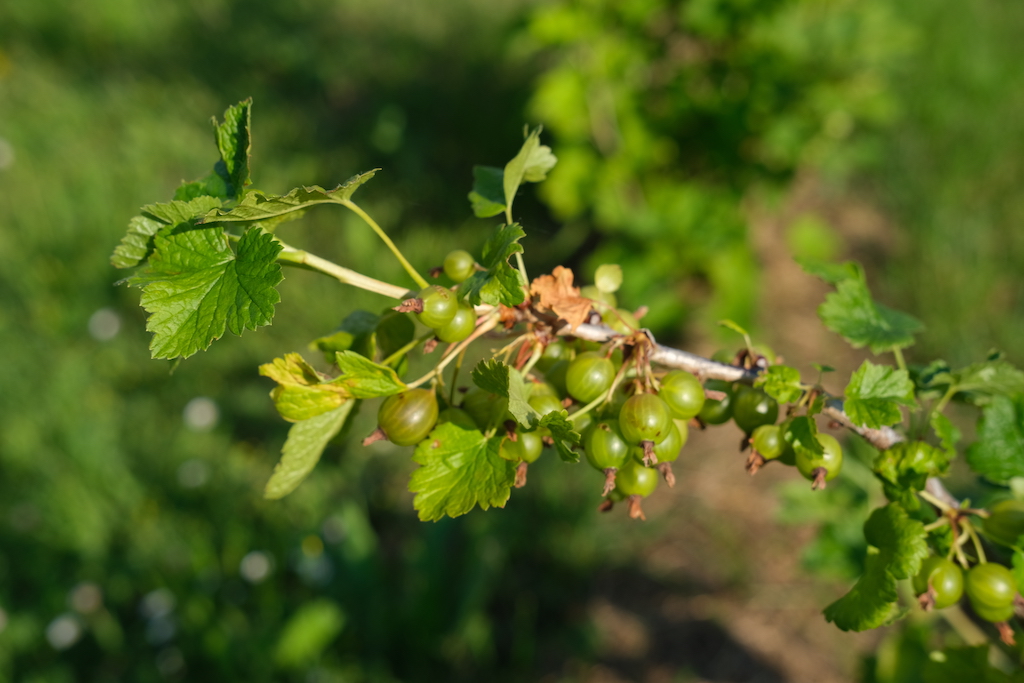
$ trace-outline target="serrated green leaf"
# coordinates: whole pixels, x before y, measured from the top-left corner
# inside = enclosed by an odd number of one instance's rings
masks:
[[[501,169],[487,166],[474,166],[473,170],[474,182],[473,187],[468,196],[475,216],[481,218],[488,218],[502,213],[505,209],[503,180],[505,172]]]
[[[865,537],[870,546],[864,573],[849,592],[824,610],[825,618],[844,631],[861,631],[877,627],[887,622],[893,615],[898,596],[896,581],[909,578],[918,572],[922,561],[928,554],[927,535],[921,522],[911,519],[903,509],[892,503],[874,511],[864,525]]]
[[[615,293],[620,287],[623,280],[623,275],[621,267],[617,264],[603,264],[596,269],[595,276],[595,284],[598,290],[607,293]]]
[[[169,228],[160,231],[154,239],[155,249],[145,270],[128,281],[143,288],[141,304],[149,314],[146,329],[154,334],[150,347],[152,358],[187,357],[207,348],[228,329],[235,335],[271,323],[275,304],[281,299],[276,288],[283,278],[280,265],[275,260],[282,247],[271,236],[257,229],[250,229],[240,239],[236,252],[231,252],[226,235],[220,225],[198,229],[179,231]]]
[[[913,345],[914,334],[923,330],[923,324],[913,317],[874,302],[864,280],[859,278],[848,278],[836,283],[837,291],[829,294],[818,309],[819,316],[827,328],[843,337],[855,348],[867,346],[876,354]]]
[[[998,358],[971,365],[952,373],[953,381],[958,392],[963,392],[967,401],[976,405],[984,405],[994,396],[1013,396],[1024,394],[1024,373],[1007,361]]]
[[[540,144],[539,139],[541,128],[538,127],[527,135],[523,145],[517,155],[510,161],[506,165],[503,172],[503,183],[504,203],[506,207],[506,213],[510,215],[516,193],[523,182],[538,182],[544,179],[557,160],[551,151],[550,147]]]
[[[528,403],[530,393],[524,382],[522,376],[518,371],[497,359],[481,360],[472,371],[472,376],[474,384],[487,392],[496,394],[508,400],[508,409],[519,424],[525,427],[532,427],[538,414]]]
[[[134,267],[149,257],[153,250],[155,234],[167,226],[175,226],[184,230],[194,227],[194,219],[221,205],[221,201],[213,197],[203,196],[187,201],[174,201],[162,204],[154,204],[143,207],[142,211],[143,215],[133,217],[129,222],[128,231],[111,257],[111,264],[118,268]]]
[[[962,436],[961,432],[943,413],[933,412],[930,419],[931,426],[937,438],[940,440],[942,448],[946,451],[948,459],[953,459],[956,455],[956,446]]]
[[[472,371],[472,377],[474,384],[487,392],[500,395],[507,398],[510,366],[496,359],[481,360]]]
[[[342,387],[349,396],[362,399],[389,396],[404,391],[407,387],[400,379],[393,368],[376,363],[363,356],[352,351],[343,351],[336,354],[336,363],[343,374],[331,381],[330,385]]]
[[[522,253],[523,249],[519,242],[526,235],[518,224],[501,225],[485,244],[482,256],[482,264],[487,270],[477,272],[460,286],[459,291],[474,305],[482,304],[515,306],[523,302],[525,298],[519,272],[510,265],[508,260],[517,253]]]
[[[202,179],[183,183],[175,190],[174,200],[187,201],[205,196],[221,199],[230,199],[232,195],[227,183],[221,176],[214,172]]]
[[[1024,399],[1001,396],[994,396],[991,402],[984,409],[978,424],[976,441],[967,449],[966,456],[967,462],[975,472],[994,482],[1004,482],[1013,477],[1024,476]]]
[[[250,184],[249,169],[249,162],[251,142],[250,128],[251,124],[251,110],[252,102],[250,98],[230,107],[224,112],[224,123],[218,123],[216,117],[212,119],[216,143],[222,159],[215,166],[215,172],[225,181],[230,196],[238,198],[243,195],[245,187]]]
[[[527,161],[524,169],[523,178],[524,181],[534,183],[543,181],[552,168],[556,165],[557,159],[549,146],[543,145],[538,145],[533,151]]]
[[[566,410],[546,413],[537,423],[537,427],[545,427],[549,429],[557,451],[560,457],[564,462],[575,463],[579,461],[580,457],[579,453],[573,450],[573,446],[579,445],[582,436],[575,430],[573,424],[568,418]]]
[[[306,420],[339,407],[347,400],[381,397],[396,394],[406,389],[406,385],[401,382],[392,368],[375,363],[361,355],[351,351],[343,351],[336,354],[336,362],[342,374],[332,379],[318,372],[296,352],[259,367],[259,373],[279,383],[270,393],[276,408],[283,418],[290,421]]]
[[[296,423],[290,428],[287,439],[282,450],[282,458],[275,468],[265,487],[264,497],[268,499],[280,499],[295,490],[314,468],[327,445],[342,429],[356,402],[352,400],[347,400],[335,409],[311,418]]]
[[[349,200],[356,190],[373,177],[379,168],[354,176],[330,191],[318,186],[296,188],[285,195],[266,195],[257,191],[250,192],[238,205],[229,210],[212,210],[199,223],[226,222],[273,221],[293,212],[303,211],[317,205],[328,204],[341,204]]]
[[[144,206],[141,210],[143,214],[171,226],[185,226],[183,230],[197,223],[196,219],[206,214],[217,207],[221,206],[222,202],[218,198],[207,196],[200,196],[188,201],[180,201],[176,200],[165,203],[157,203]]]
[[[899,442],[886,450],[880,451],[873,466],[873,470],[883,484],[883,491],[889,500],[899,503],[908,510],[916,509],[921,505],[915,493],[925,488],[928,477],[943,476],[947,473],[950,460],[949,453],[921,441]]]
[[[284,419],[294,422],[304,421],[334,410],[343,405],[350,397],[345,394],[343,387],[330,384],[330,378],[319,373],[297,353],[291,353],[259,367],[259,373],[279,383],[270,394],[279,413]]]
[[[803,258],[797,258],[796,261],[805,272],[833,285],[848,279],[856,279],[863,280],[864,276],[862,268],[858,263],[851,261],[838,264]]]
[[[164,227],[165,223],[140,215],[130,219],[127,232],[113,252],[110,261],[114,267],[122,269],[136,266],[147,258],[152,250],[153,238],[160,229]]]
[[[783,431],[783,439],[792,446],[795,451],[802,452],[810,456],[818,456],[824,453],[823,447],[817,438],[818,431],[814,420],[806,416],[802,416],[791,419]]]
[[[854,372],[845,392],[844,410],[854,424],[874,429],[895,424],[902,420],[901,406],[914,406],[914,385],[906,371],[888,366],[875,365],[865,360],[858,370]]]
[[[409,483],[409,490],[415,494],[414,507],[423,521],[436,521],[445,516],[456,517],[465,514],[477,506],[484,510],[493,507],[503,507],[508,500],[515,477],[515,464],[500,457],[498,453],[504,434],[488,439],[477,430],[465,430],[451,423],[439,424],[416,448],[412,459],[422,466],[414,472]]]
[[[772,365],[755,381],[755,386],[761,388],[770,396],[780,403],[791,403],[797,401],[803,394],[804,390],[801,384],[800,372],[794,368],[782,365]]]
[[[986,644],[969,647],[949,648],[928,659],[920,670],[923,683],[1019,683],[1023,680],[1019,671],[1013,676],[991,666],[989,662],[990,646]]]

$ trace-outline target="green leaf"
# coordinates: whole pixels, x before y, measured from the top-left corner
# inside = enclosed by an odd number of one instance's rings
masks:
[[[518,371],[497,359],[481,360],[471,373],[474,384],[490,393],[496,394],[508,400],[508,410],[520,425],[531,428],[538,414],[528,403],[529,391],[521,375]]]
[[[819,316],[827,328],[843,337],[855,348],[867,346],[876,354],[912,345],[915,341],[913,335],[923,329],[923,325],[917,319],[874,302],[864,280],[859,278],[847,278],[837,283],[837,291],[829,294],[818,309]]]
[[[422,467],[413,472],[408,489],[415,494],[414,507],[423,521],[435,521],[445,516],[456,517],[468,512],[477,506],[484,510],[493,507],[503,507],[508,500],[515,477],[515,464],[500,457],[498,453],[504,434],[487,439],[480,431],[463,429],[451,423],[439,424],[416,448],[412,459]]]
[[[204,196],[188,201],[174,201],[164,204],[154,204],[142,208],[143,215],[133,217],[129,222],[127,233],[123,238],[111,257],[111,264],[118,268],[127,268],[136,266],[149,257],[153,251],[155,235],[166,226],[182,226],[185,230],[193,227],[195,218],[204,214],[221,204],[219,199]]]
[[[735,322],[729,319],[718,320],[718,325],[729,329],[743,336],[746,341],[749,341],[749,333],[741,326]]]
[[[238,198],[243,195],[245,187],[250,184],[249,169],[249,162],[251,143],[250,131],[252,102],[250,98],[230,107],[224,112],[224,123],[218,123],[216,117],[212,119],[216,142],[222,159],[215,165],[215,172],[225,181],[230,196]]]
[[[393,368],[376,363],[352,351],[343,351],[336,354],[336,363],[343,374],[331,381],[332,386],[343,387],[348,396],[361,399],[389,396],[404,391],[407,387],[400,379]]]
[[[930,423],[933,430],[950,460],[954,458],[957,454],[956,447],[962,436],[961,431],[942,413],[935,412],[931,414]]]
[[[987,404],[992,396],[1013,396],[1024,394],[1024,372],[1001,358],[997,357],[989,360],[971,365],[952,373],[953,381],[957,392],[968,394],[965,400],[976,405]]]
[[[861,631],[878,627],[891,619],[898,598],[897,581],[909,578],[919,571],[921,561],[928,555],[927,535],[921,522],[911,519],[901,507],[892,503],[874,511],[864,525],[865,537],[870,546],[864,573],[849,592],[824,610],[825,618],[844,631]]]
[[[154,239],[155,248],[146,270],[130,279],[129,283],[143,287],[141,305],[149,314],[147,330],[155,334],[150,346],[152,358],[187,357],[207,348],[228,329],[235,335],[271,323],[275,304],[281,299],[275,287],[283,280],[280,266],[275,260],[282,247],[272,236],[257,229],[250,229],[241,237],[235,254],[230,249],[226,235],[220,225],[206,228],[181,231],[163,229]]]
[[[158,231],[167,224],[142,215],[130,219],[127,232],[112,254],[110,261],[113,266],[121,269],[133,267],[145,260],[150,254],[152,250],[153,238]]]
[[[295,188],[286,195],[266,195],[257,191],[250,192],[238,205],[229,210],[211,210],[199,223],[224,222],[272,221],[294,212],[300,212],[317,205],[328,204],[341,204],[349,200],[356,190],[373,177],[378,169],[370,171],[354,176],[332,190],[326,190],[318,186]]]
[[[524,182],[539,182],[543,180],[550,169],[554,167],[557,160],[548,146],[540,144],[539,139],[541,128],[538,127],[527,135],[524,143],[517,155],[510,161],[506,165],[503,172],[504,203],[509,214],[518,188]]]
[[[274,661],[279,666],[289,668],[299,668],[314,663],[324,650],[338,635],[344,627],[345,617],[340,607],[332,600],[325,598],[319,598],[302,605],[286,624],[274,650]]]
[[[848,279],[864,280],[864,276],[862,268],[858,263],[851,261],[839,264],[829,263],[812,259],[796,258],[797,262],[805,272],[833,285]]]
[[[977,427],[977,440],[967,449],[966,456],[967,462],[974,471],[994,482],[1004,482],[1013,477],[1024,476],[1024,406],[1021,398],[1011,398],[1003,396],[994,396],[990,404],[985,407]]]
[[[525,298],[519,272],[509,264],[508,259],[517,253],[522,253],[523,249],[518,242],[526,235],[518,224],[501,225],[484,245],[482,257],[482,264],[487,270],[476,273],[460,287],[460,292],[464,292],[471,304],[476,305],[482,304],[515,306],[523,302]]]
[[[167,225],[177,226],[181,229],[191,229],[197,223],[196,219],[204,215],[222,204],[219,199],[207,196],[200,196],[188,201],[173,201],[166,203],[158,203],[147,205],[142,208],[142,213]]]
[[[858,370],[854,372],[845,392],[844,410],[854,424],[874,429],[895,424],[902,420],[901,405],[914,407],[914,385],[906,371],[888,366],[875,365],[865,360]]]
[[[259,374],[275,381],[279,384],[271,391],[270,395],[279,413],[284,419],[295,422],[304,421],[339,408],[351,397],[347,395],[342,386],[332,384],[329,378],[318,372],[297,353],[291,353],[259,367]]]
[[[617,264],[603,264],[596,269],[595,276],[595,284],[598,290],[607,293],[615,293],[620,287],[623,280],[623,275],[621,267]]]
[[[356,402],[352,400],[346,400],[338,407],[330,411],[296,423],[290,428],[287,439],[282,450],[282,457],[265,487],[264,497],[268,499],[280,499],[295,490],[314,468],[328,443],[341,431]]]
[[[924,489],[928,478],[934,476],[942,476],[947,473],[950,460],[950,454],[921,441],[899,442],[886,450],[880,451],[873,466],[873,470],[883,484],[883,491],[889,500],[900,503],[906,509],[916,509],[921,505],[915,493]]]
[[[835,368],[829,365],[825,364],[812,363],[812,367],[813,367],[821,373],[835,372]]]
[[[817,427],[812,417],[802,416],[791,419],[783,432],[783,439],[788,443],[798,452],[803,452],[809,456],[818,456],[824,453],[823,447],[817,438]]]
[[[488,218],[502,213],[505,209],[503,177],[505,172],[501,169],[485,166],[474,166],[473,170],[474,182],[472,190],[468,196],[475,216],[481,218]]]
[[[196,181],[184,182],[176,189],[173,200],[189,201],[193,199],[205,196],[213,197],[224,200],[232,198],[232,193],[226,181],[215,172],[211,172],[207,177]]]
[[[537,423],[537,427],[545,427],[549,429],[557,451],[560,457],[564,462],[575,463],[579,461],[580,457],[579,453],[573,450],[573,446],[579,445],[582,436],[575,431],[574,424],[569,420],[566,410],[557,412],[550,412],[543,416]]]
[[[406,386],[392,368],[377,364],[352,351],[343,351],[336,354],[336,361],[343,374],[332,380],[318,372],[297,353],[291,353],[259,367],[260,374],[274,380],[279,385],[270,392],[279,414],[288,421],[306,420],[337,408],[350,398],[362,399],[393,395],[405,390]]]
[[[762,388],[766,393],[780,403],[792,403],[798,400],[803,394],[804,390],[801,384],[801,378],[798,370],[784,365],[772,365],[755,381],[755,386]]]
[[[1023,680],[1019,671],[1013,677],[989,664],[990,648],[988,644],[969,647],[951,648],[932,654],[921,669],[921,676],[923,683],[1019,683]]]

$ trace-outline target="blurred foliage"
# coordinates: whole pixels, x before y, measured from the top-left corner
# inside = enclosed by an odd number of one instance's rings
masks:
[[[1020,115],[1024,93],[1024,64],[1019,57],[1019,31],[1024,22],[1024,7],[1013,3],[976,0],[956,8],[925,1],[899,3],[899,16],[918,27],[933,48],[919,50],[891,71],[890,81],[904,92],[901,119],[886,137],[884,152],[866,176],[869,184],[898,220],[894,253],[883,278],[930,327],[917,351],[924,358],[945,357],[955,365],[983,356],[994,345],[1006,350],[1013,363],[1024,361],[1018,341],[1024,333],[1024,283],[1020,276],[1024,254],[1021,225],[1024,215],[1022,196],[1024,121]]]
[[[346,0],[178,2],[7,0],[0,10],[0,388],[0,681],[302,680],[311,681],[524,680],[593,652],[581,607],[596,567],[623,564],[657,527],[593,517],[597,491],[552,482],[543,460],[507,510],[429,525],[416,523],[405,487],[409,454],[385,447],[332,449],[296,495],[270,504],[258,496],[288,430],[276,416],[255,367],[331,331],[350,309],[383,304],[309,273],[288,271],[275,327],[224,342],[175,369],[150,359],[137,292],[119,286],[106,258],[140,205],[171,196],[178,181],[202,176],[214,159],[206,119],[244,96],[255,98],[255,185],[276,192],[300,183],[330,184],[377,165],[385,168],[366,190],[364,204],[424,270],[455,244],[478,248],[481,225],[466,210],[473,163],[500,164],[517,146],[524,121],[545,123],[560,163],[537,201],[529,191],[516,202],[532,273],[568,264],[622,263],[626,305],[650,304],[649,325],[676,334],[692,314],[748,323],[756,300],[758,268],[748,244],[741,201],[754,188],[783,189],[799,167],[839,177],[879,161],[877,176],[915,190],[897,198],[920,240],[980,259],[967,266],[938,258],[900,278],[916,292],[1005,292],[1012,312],[1012,184],[1020,174],[1005,138],[1019,125],[1001,88],[1020,76],[1011,55],[1017,10],[972,2],[978,42],[944,52],[922,51],[905,26],[921,23],[959,41],[956,13],[919,1],[895,10],[879,0],[548,2]],[[288,228],[290,241],[348,265],[373,264],[375,276],[401,282],[401,271],[352,217],[326,211]],[[815,255],[837,249],[820,224],[792,229],[793,250]],[[838,524],[823,558],[857,553]],[[999,125],[974,126],[973,93],[980,94]],[[920,83],[913,99],[901,97],[894,73]],[[955,74],[962,89],[944,96],[943,73]],[[974,242],[961,225],[984,226],[986,239]],[[957,298],[957,313],[975,314],[975,299]],[[883,135],[900,110],[907,111],[894,138]],[[352,433],[369,432],[373,411],[367,409]],[[1002,269],[980,272],[977,263],[992,256]],[[931,302],[922,293],[917,311],[929,321]],[[978,150],[1001,153],[991,168]],[[903,143],[889,154],[879,140]]]
[[[912,32],[895,16],[891,3],[843,1],[645,0],[626,3],[603,0],[565,0],[542,7],[530,21],[530,35],[547,60],[530,102],[530,110],[554,135],[559,164],[539,192],[569,233],[590,242],[590,268],[609,261],[622,264],[626,274],[622,295],[629,305],[647,304],[653,311],[643,322],[656,330],[679,331],[693,309],[703,309],[702,323],[729,317],[748,327],[757,304],[758,270],[748,238],[742,200],[756,187],[782,188],[799,167],[841,175],[854,171],[878,153],[871,134],[892,122],[898,103],[884,76],[912,47]]]

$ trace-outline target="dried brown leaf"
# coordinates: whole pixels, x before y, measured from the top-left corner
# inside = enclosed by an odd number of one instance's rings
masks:
[[[543,275],[535,279],[531,286],[531,294],[539,299],[538,306],[552,311],[569,324],[570,329],[574,329],[579,325],[587,320],[592,304],[591,300],[581,296],[579,289],[573,286],[574,277],[571,270],[562,266],[556,266],[551,275]]]

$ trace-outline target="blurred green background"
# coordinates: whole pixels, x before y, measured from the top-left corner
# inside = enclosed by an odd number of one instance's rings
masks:
[[[215,155],[207,119],[243,97],[254,97],[254,186],[274,193],[313,183],[330,186],[370,167],[385,169],[360,194],[361,202],[424,271],[457,246],[478,251],[490,222],[471,219],[466,198],[473,164],[501,165],[518,149],[523,123],[540,124],[560,161],[548,181],[516,202],[531,274],[565,263],[587,280],[600,262],[623,264],[625,305],[652,307],[646,322],[666,342],[714,338],[713,321],[726,317],[765,331],[774,323],[759,317],[762,269],[750,232],[750,206],[782,206],[797,178],[815,176],[832,198],[865,197],[891,219],[867,266],[880,299],[921,316],[929,328],[915,359],[939,355],[959,365],[999,345],[1020,363],[1022,238],[1021,61],[1017,55],[1024,8],[988,0],[953,4],[927,0],[643,0],[515,1],[307,0],[291,3],[6,0],[0,7],[0,438],[0,681],[375,681],[582,680],[599,647],[584,609],[597,577],[631,570],[634,558],[665,529],[666,519],[642,527],[594,514],[597,493],[543,461],[507,510],[429,524],[416,522],[404,485],[411,467],[405,452],[334,446],[299,492],[277,503],[259,495],[287,433],[255,368],[331,330],[357,305],[377,309],[386,303],[308,273],[288,271],[274,327],[225,340],[176,368],[149,359],[138,292],[113,284],[124,275],[107,265],[110,253],[140,205],[169,199],[179,181],[205,175]],[[289,242],[399,283],[403,275],[371,235],[348,216],[326,209],[286,228]],[[787,227],[787,248],[797,256],[842,257],[848,235],[813,217]],[[834,552],[810,556],[809,564],[847,579],[860,566],[857,534],[829,526]],[[697,658],[675,680],[782,680],[768,668],[729,672]],[[848,499],[864,502],[855,477]],[[365,414],[353,433],[373,427]]]

